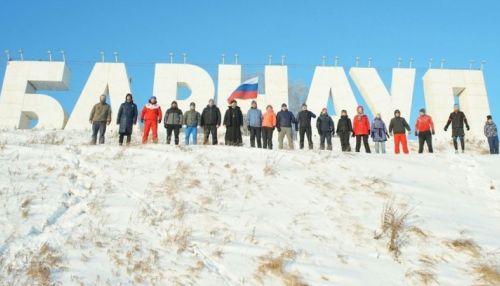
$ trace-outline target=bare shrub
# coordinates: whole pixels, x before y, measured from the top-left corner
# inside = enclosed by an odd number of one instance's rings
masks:
[[[407,272],[405,276],[409,278],[413,278],[420,282],[423,285],[433,285],[439,284],[437,280],[436,275],[433,271],[427,270],[414,270],[416,271]]]
[[[30,262],[26,272],[27,277],[34,283],[37,285],[52,285],[51,280],[51,270],[61,269],[62,263],[61,254],[57,251],[49,247],[47,243],[44,243],[40,248],[38,252],[33,255]]]

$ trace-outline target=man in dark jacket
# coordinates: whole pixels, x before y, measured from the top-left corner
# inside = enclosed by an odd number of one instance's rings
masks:
[[[312,118],[316,118],[316,115],[312,112],[307,109],[307,105],[304,103],[302,106],[302,110],[298,113],[297,118],[298,123],[299,127],[300,143],[300,149],[304,149],[304,136],[306,133],[308,139],[309,149],[313,149],[311,122]]]
[[[207,106],[203,109],[200,122],[200,126],[203,127],[204,133],[204,138],[203,145],[208,144],[208,139],[211,133],[212,137],[212,144],[217,146],[218,142],[217,135],[217,130],[221,123],[221,113],[218,107],[214,104],[214,100],[210,99]]]
[[[127,137],[126,144],[129,145],[131,141],[131,137],[133,126],[137,123],[138,112],[137,107],[133,100],[132,94],[126,94],[126,101],[120,105],[117,118],[117,125],[119,125],[119,144],[121,147],[125,135]]]
[[[242,146],[242,141],[241,126],[243,126],[243,115],[240,108],[237,104],[236,100],[232,99],[231,104],[225,114],[224,119],[224,126],[226,127],[225,142],[226,145],[235,146]]]
[[[293,113],[288,110],[287,106],[284,102],[282,105],[281,111],[278,112],[276,116],[276,124],[278,132],[278,137],[279,149],[283,149],[283,144],[284,138],[286,135],[289,148],[293,150],[294,149],[292,135],[292,124],[296,125],[295,126],[295,131],[298,131],[298,126],[297,121]]]
[[[405,118],[401,117],[401,114],[399,110],[394,110],[394,118],[391,119],[389,126],[389,133],[394,136],[394,142],[395,154],[400,154],[400,145],[402,145],[403,153],[408,154],[409,152],[407,142],[406,131],[410,132],[411,129]]]
[[[182,126],[183,120],[183,115],[182,111],[178,108],[176,100],[171,103],[171,108],[168,109],[165,114],[164,119],[164,127],[166,128],[167,132],[166,144],[170,144],[172,132],[174,132],[174,138],[175,145],[179,145],[179,133]]]
[[[338,121],[337,128],[336,132],[340,139],[341,144],[341,148],[343,152],[351,152],[350,139],[352,131],[352,123],[350,118],[349,118],[346,110],[342,110],[341,115]]]
[[[465,134],[464,129],[464,123],[468,132],[470,128],[467,119],[465,115],[459,108],[458,104],[454,104],[454,111],[450,115],[446,125],[445,124],[444,131],[446,132],[451,123],[452,129],[452,134],[453,142],[455,150],[455,153],[458,153],[458,144],[457,139],[460,138],[462,153],[464,153],[464,146],[465,148],[464,137]]]
[[[105,139],[104,135],[106,131],[106,125],[109,125],[111,121],[111,109],[110,105],[106,103],[106,95],[100,95],[100,102],[94,105],[91,111],[90,115],[89,120],[92,125],[92,139],[91,144],[96,145],[98,133],[99,135],[99,143],[104,145],[104,139]]]
[[[325,150],[325,139],[327,143],[327,150],[332,150],[332,136],[333,136],[335,132],[334,123],[332,119],[329,115],[326,108],[323,108],[321,113],[316,122],[316,125],[318,132],[320,136],[320,150]]]

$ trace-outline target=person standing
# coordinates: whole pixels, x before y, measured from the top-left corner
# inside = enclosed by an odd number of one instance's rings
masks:
[[[284,102],[282,105],[281,111],[278,112],[276,116],[276,124],[278,132],[278,139],[279,149],[283,149],[283,145],[284,137],[286,136],[289,148],[289,149],[293,150],[294,148],[292,136],[292,124],[296,125],[295,126],[295,130],[298,131],[297,121],[294,116],[292,112],[288,110],[287,106]]]
[[[334,123],[332,119],[329,115],[327,109],[328,108],[323,108],[320,115],[316,121],[316,125],[318,132],[320,136],[320,150],[325,150],[325,140],[327,144],[327,150],[332,150],[332,136],[333,136],[335,132]]]
[[[195,146],[197,143],[197,132],[198,126],[200,123],[201,116],[199,112],[196,111],[196,105],[193,101],[190,104],[190,110],[189,110],[184,113],[183,120],[183,124],[186,126],[185,131],[185,145],[189,145],[189,138],[192,137],[192,142]]]
[[[89,120],[92,125],[92,137],[91,144],[96,145],[97,141],[97,137],[99,134],[99,144],[104,144],[105,139],[106,125],[109,125],[111,121],[111,109],[110,105],[106,103],[106,95],[102,94],[99,103],[95,104],[92,109],[90,115]]]
[[[498,136],[497,127],[495,123],[494,123],[491,115],[487,115],[487,120],[484,127],[484,133],[487,138],[489,146],[490,154],[499,154],[499,140]]]
[[[298,123],[299,127],[300,145],[300,149],[304,149],[304,135],[307,135],[307,138],[310,150],[313,149],[312,134],[311,122],[312,118],[316,118],[316,115],[312,112],[307,109],[307,105],[304,103],[301,108],[302,110],[298,113],[297,118]]]
[[[170,108],[165,112],[164,122],[164,126],[166,129],[167,136],[166,139],[166,145],[170,144],[171,140],[172,132],[174,133],[174,141],[175,145],[179,145],[179,136],[180,130],[182,126],[183,120],[183,116],[182,112],[178,107],[176,101],[173,101]]]
[[[257,140],[257,146],[258,148],[262,148],[261,138],[262,128],[262,114],[261,110],[257,108],[257,103],[254,99],[251,104],[251,108],[249,110],[247,114],[247,126],[248,130],[250,133],[250,143],[252,148],[256,147],[255,146],[255,140]]]
[[[221,113],[218,107],[214,104],[214,100],[210,99],[207,106],[203,110],[201,116],[200,122],[200,126],[203,127],[204,133],[204,139],[203,143],[204,145],[208,144],[208,139],[211,133],[212,141],[213,146],[218,144],[217,131],[221,123]]]
[[[144,123],[143,135],[142,140],[142,145],[147,143],[150,130],[152,130],[153,143],[158,143],[158,139],[157,130],[158,124],[160,124],[162,119],[162,114],[161,107],[157,104],[157,100],[155,96],[152,96],[147,103],[143,108],[141,112],[141,122]]]
[[[337,128],[336,132],[340,139],[342,152],[351,152],[351,148],[350,143],[351,132],[353,131],[351,119],[349,118],[346,110],[342,110],[341,115],[338,121]]]
[[[372,123],[371,135],[372,139],[375,143],[375,153],[380,153],[385,154],[386,152],[385,143],[389,137],[389,135],[387,131],[386,126],[381,117],[380,113],[377,113]]]
[[[276,115],[271,105],[266,106],[266,111],[263,116],[262,123],[262,130],[263,148],[265,149],[267,148],[272,150],[273,144],[272,142],[273,132],[276,126]]]
[[[226,145],[235,146],[241,146],[243,145],[242,141],[242,137],[241,128],[243,125],[243,115],[239,106],[237,106],[237,101],[233,99],[231,102],[231,104],[225,114],[224,119],[224,126],[226,127],[225,142]]]
[[[137,122],[138,112],[137,105],[133,101],[132,94],[128,93],[125,102],[121,104],[118,112],[117,121],[117,125],[119,125],[119,146],[123,145],[123,141],[125,136],[127,137],[126,144],[129,145],[131,141],[131,136],[133,127]]]
[[[450,115],[446,125],[445,124],[444,131],[446,132],[451,123],[452,129],[452,137],[455,150],[455,153],[458,153],[458,144],[457,140],[460,139],[462,153],[466,152],[465,151],[465,145],[464,138],[465,134],[464,129],[464,123],[468,132],[470,129],[467,119],[464,113],[459,109],[459,105],[455,103],[454,107],[454,111]]]
[[[429,153],[433,153],[432,139],[432,135],[435,135],[434,124],[432,118],[426,114],[426,111],[423,107],[420,111],[420,114],[416,122],[415,127],[415,136],[418,136],[419,142],[419,148],[418,153],[423,153],[424,143],[427,143]]]
[[[356,152],[360,152],[361,145],[361,141],[363,141],[364,147],[366,153],[371,153],[370,147],[368,142],[368,138],[370,133],[370,124],[367,116],[364,114],[364,110],[363,106],[357,106],[357,115],[353,119],[353,137],[356,137]]]
[[[395,110],[394,114],[394,118],[391,119],[389,126],[389,134],[393,134],[394,138],[394,142],[395,154],[400,154],[400,144],[402,147],[404,155],[409,153],[407,141],[406,131],[410,132],[411,129],[405,118],[401,117],[401,114],[399,110]]]

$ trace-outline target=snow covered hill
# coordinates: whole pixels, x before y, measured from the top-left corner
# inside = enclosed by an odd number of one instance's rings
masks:
[[[194,146],[138,145],[138,136],[131,147],[118,147],[115,135],[109,135],[106,146],[87,146],[88,134],[64,131],[1,131],[0,137],[0,285],[9,285],[274,285],[500,285],[500,157],[486,155],[478,142],[467,154],[453,155],[448,142],[437,144],[437,153],[406,156],[340,153],[336,137],[334,151],[275,151],[219,146]]]

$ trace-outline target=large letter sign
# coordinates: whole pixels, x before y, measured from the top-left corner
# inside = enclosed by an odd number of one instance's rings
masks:
[[[29,128],[31,120],[39,120],[34,128],[53,128],[62,129],[66,122],[66,117],[63,109],[57,100],[49,96],[41,94],[37,94],[37,91],[46,90],[55,90],[59,91],[68,89],[68,85],[70,72],[64,62],[45,62],[23,61],[10,61],[7,65],[0,100],[0,125],[9,128],[19,128],[24,129]]]

